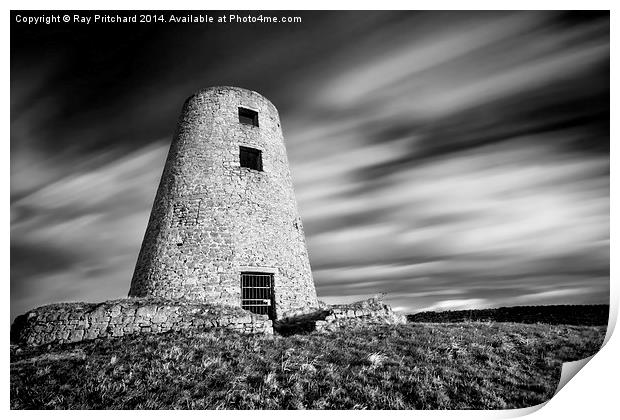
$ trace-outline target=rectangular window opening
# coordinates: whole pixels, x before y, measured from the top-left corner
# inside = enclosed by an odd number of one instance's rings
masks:
[[[263,170],[262,159],[262,153],[260,150],[244,146],[240,146],[240,166],[256,170],[261,171]]]
[[[263,273],[246,272],[241,274],[241,304],[242,308],[257,314],[267,315],[272,320],[274,315],[273,304],[273,274]]]
[[[247,108],[240,107],[238,108],[239,114],[239,122],[245,124],[252,125],[257,127],[259,126],[258,117],[258,112]]]

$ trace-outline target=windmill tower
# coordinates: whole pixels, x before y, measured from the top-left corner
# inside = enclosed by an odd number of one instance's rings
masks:
[[[302,224],[297,208],[278,112],[272,103],[256,92],[234,87],[214,87],[198,91],[185,102],[166,162],[132,280],[129,296],[143,297],[147,296],[240,306],[253,312],[266,314],[276,320],[289,311],[318,306]]]

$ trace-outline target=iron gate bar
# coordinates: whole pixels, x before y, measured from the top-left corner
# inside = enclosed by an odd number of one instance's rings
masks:
[[[251,273],[241,273],[242,302],[241,303],[242,308],[258,314],[267,314],[271,319],[273,310],[272,299],[273,274]]]

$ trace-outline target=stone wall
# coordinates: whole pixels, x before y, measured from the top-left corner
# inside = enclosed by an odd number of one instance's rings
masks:
[[[384,303],[382,294],[369,299],[349,304],[333,305],[323,305],[317,310],[300,310],[290,313],[285,317],[275,323],[274,328],[282,334],[315,331],[321,332],[336,331],[341,329],[362,328],[374,325],[397,325],[406,323],[406,316],[393,312],[390,306]]]
[[[320,305],[319,309],[297,309],[274,323],[264,315],[257,315],[236,307],[168,300],[160,298],[132,298],[96,303],[65,303],[42,306],[16,318],[11,328],[11,342],[20,345],[40,345],[52,343],[66,343],[98,338],[108,338],[134,334],[148,334],[172,331],[201,331],[220,329],[249,334],[273,334],[275,329],[285,335],[302,332],[325,332],[387,324],[394,325],[407,323],[405,316],[396,313],[378,297],[346,305]]]
[[[372,325],[397,325],[406,323],[406,318],[402,315],[396,314],[388,307],[384,308],[333,308],[327,316],[322,320],[317,320],[315,324],[315,330],[320,332],[329,331],[337,331],[341,329],[362,328]]]
[[[67,303],[48,305],[30,311],[16,318],[11,328],[11,342],[23,345],[41,345],[55,342],[59,343],[76,342],[89,339],[117,337],[139,333],[161,333],[169,331],[222,329],[253,334],[273,334],[272,321],[265,316],[253,314],[240,308],[157,299],[145,299],[133,298],[105,302],[97,304],[89,303]]]
[[[271,273],[274,279],[273,298],[276,318],[281,318],[283,313],[300,308],[317,307],[316,293],[312,277],[302,223],[298,212],[278,113],[273,104],[256,92],[233,87],[216,87],[200,91],[188,99],[184,105],[167,159],[131,284],[129,295],[138,297],[153,296],[241,306],[240,273],[245,272]],[[262,151],[262,171],[240,167],[239,146],[255,148]],[[258,126],[239,122],[239,106],[258,111]]]

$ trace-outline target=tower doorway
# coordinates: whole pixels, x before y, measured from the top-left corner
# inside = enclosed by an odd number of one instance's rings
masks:
[[[267,315],[270,319],[274,319],[273,302],[273,274],[263,273],[248,272],[246,273],[241,273],[241,308],[247,310],[256,314]]]

